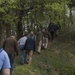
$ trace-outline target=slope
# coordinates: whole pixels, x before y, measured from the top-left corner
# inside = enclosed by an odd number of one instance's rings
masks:
[[[40,55],[38,55],[35,53],[34,52],[33,60],[31,65],[23,64],[25,65],[20,65],[19,63],[19,59],[17,56],[15,63],[15,68],[13,74],[14,75],[75,75],[75,32],[71,32],[69,33],[61,36],[56,39],[55,39],[49,43],[49,46],[47,50],[42,50]]]

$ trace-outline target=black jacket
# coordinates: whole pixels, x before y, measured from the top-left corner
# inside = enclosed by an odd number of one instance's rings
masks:
[[[35,50],[35,39],[34,39],[30,37],[30,38],[27,39],[24,47],[25,50]]]

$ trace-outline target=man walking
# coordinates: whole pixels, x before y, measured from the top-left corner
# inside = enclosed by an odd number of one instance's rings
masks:
[[[42,41],[43,39],[42,43],[43,41],[42,45],[44,49],[47,49],[48,45],[48,37],[50,37],[50,35],[48,31],[46,30],[48,29],[43,29],[42,34],[43,32],[43,37]]]
[[[0,75],[10,75],[10,67],[11,69],[9,58],[7,54],[2,47],[1,49],[0,47]]]
[[[20,63],[23,65],[25,62],[26,61],[25,56],[27,57],[27,55],[25,55],[24,48],[25,43],[27,39],[26,35],[25,35],[18,40],[18,44],[20,49]]]
[[[37,35],[36,39],[37,37],[36,41],[37,45],[37,51],[39,55],[41,51],[42,41],[42,35],[43,35],[41,31],[41,29],[38,29]]]
[[[17,56],[18,54],[18,46],[17,42],[15,38],[15,36],[11,35],[13,36],[11,36],[7,38],[6,39],[4,42],[3,47],[4,49],[7,53],[9,57],[11,66],[10,71],[11,75],[13,70],[14,64],[15,52]]]
[[[27,39],[25,44],[24,48],[26,51],[28,55],[28,58],[27,63],[30,64],[32,60],[33,51],[35,50],[35,40],[31,34]]]

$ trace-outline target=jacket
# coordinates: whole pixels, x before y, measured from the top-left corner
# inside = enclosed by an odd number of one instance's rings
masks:
[[[35,50],[35,39],[34,39],[30,37],[26,40],[26,42],[24,48],[26,50]]]
[[[4,42],[3,47],[5,51],[9,54],[15,54],[15,52],[18,56],[18,48],[19,50],[18,46],[17,41],[11,37],[8,37]]]

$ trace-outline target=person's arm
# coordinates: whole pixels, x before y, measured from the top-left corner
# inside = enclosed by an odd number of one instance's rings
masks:
[[[20,39],[16,42],[18,43],[18,48],[20,45]]]
[[[2,70],[2,75],[10,75],[10,68],[6,68]]]
[[[16,54],[19,55],[19,49],[17,41],[15,40],[14,42],[14,46]]]

